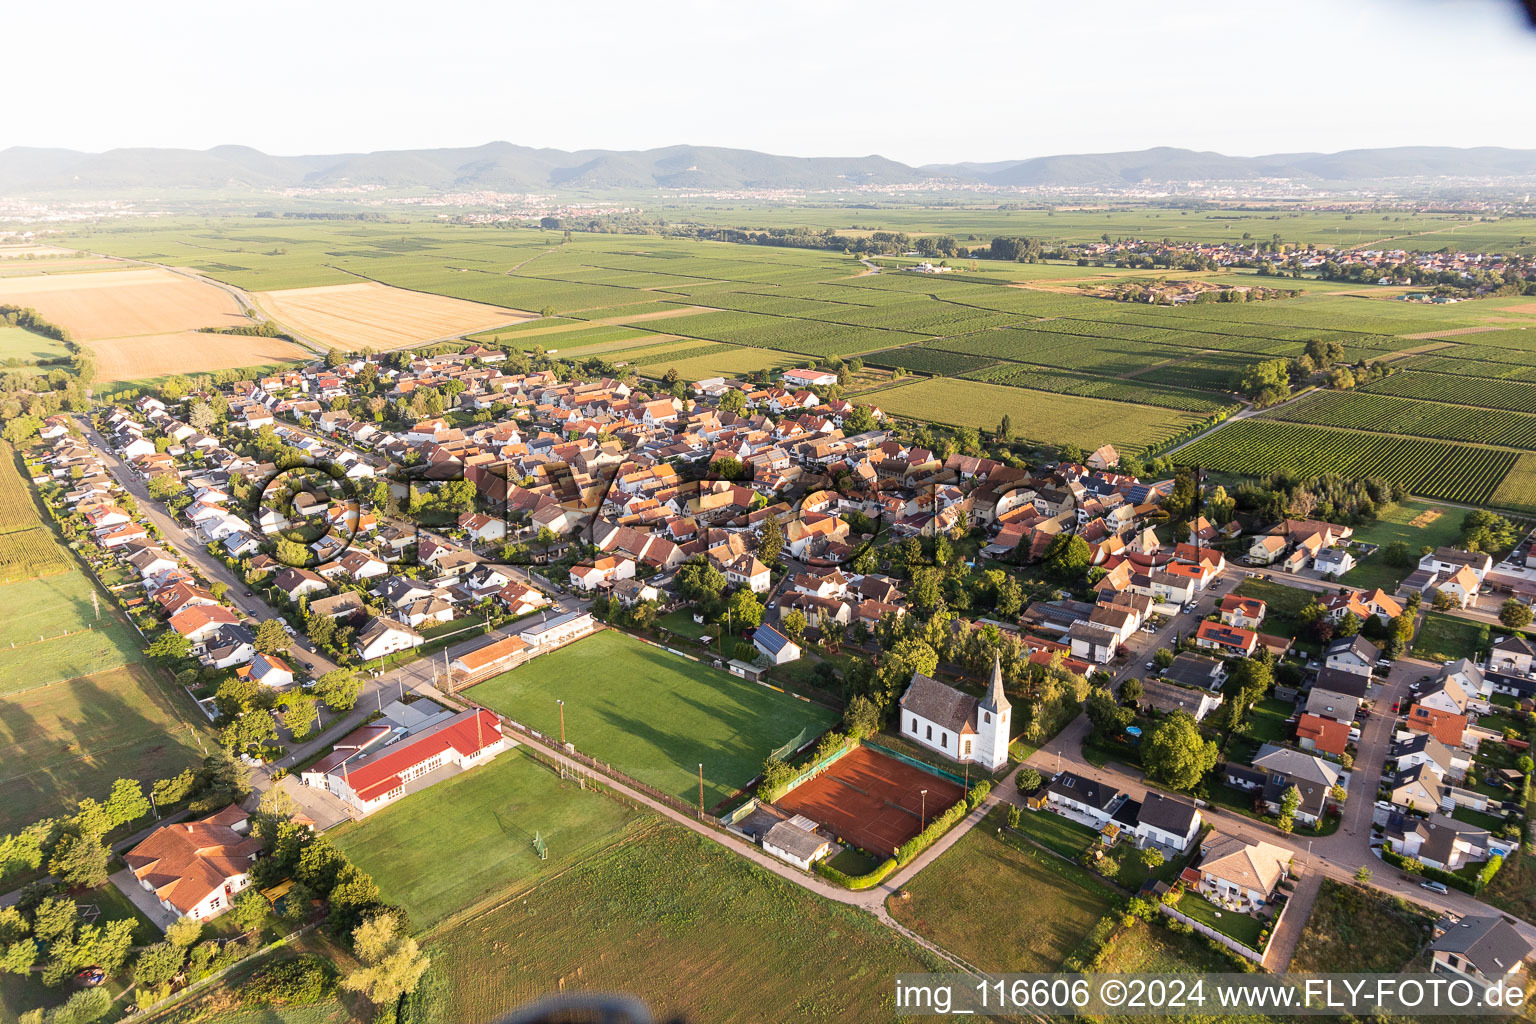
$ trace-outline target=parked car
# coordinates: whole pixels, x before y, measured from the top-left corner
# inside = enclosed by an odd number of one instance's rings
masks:
[[[1154,670],[1155,666],[1155,662],[1150,661],[1145,664],[1145,669],[1149,671]]]
[[[1421,888],[1443,895],[1448,895],[1448,889],[1443,883],[1436,881],[1425,881],[1420,883]]]

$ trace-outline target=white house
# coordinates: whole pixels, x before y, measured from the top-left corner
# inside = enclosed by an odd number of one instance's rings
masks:
[[[1198,873],[1198,891],[1211,898],[1213,902],[1245,911],[1268,904],[1276,888],[1289,872],[1292,856],[1290,851],[1266,842],[1249,843],[1237,838],[1212,831],[1201,845],[1201,858],[1196,868],[1186,869],[1186,874],[1193,871]]]
[[[761,845],[764,851],[804,870],[810,870],[812,864],[826,855],[831,849],[831,842],[813,832],[815,824],[802,816],[797,815],[786,821],[780,821],[767,830],[761,838]]]
[[[358,656],[365,661],[421,646],[426,639],[406,624],[379,615],[369,622],[359,633],[354,643]]]
[[[1200,831],[1203,822],[1199,810],[1191,803],[1161,794],[1149,791],[1145,799],[1138,803],[1130,829],[1144,845],[1153,844],[1179,852],[1186,850]],[[1123,816],[1117,811],[1114,817],[1118,821]]]
[[[1357,675],[1369,677],[1381,655],[1380,649],[1362,636],[1357,635],[1353,637],[1336,639],[1327,650],[1326,664],[1328,668],[1351,673]]]
[[[900,701],[900,734],[957,762],[979,764],[994,772],[1006,763],[1010,738],[1011,705],[1005,696],[999,660],[995,658],[993,671],[986,695],[980,700],[920,673],[915,673]]]
[[[774,665],[782,665],[799,659],[802,653],[800,647],[786,636],[766,622],[757,627],[753,634],[753,643],[757,650]]]
[[[1506,990],[1523,991],[1527,972],[1526,961],[1532,953],[1532,946],[1503,915],[1467,915],[1444,931],[1431,944],[1431,973],[1469,979],[1484,989],[1502,981]]]
[[[791,387],[800,388],[836,385],[838,379],[837,374],[832,372],[807,368],[796,368],[785,371],[781,376],[782,382]]]
[[[158,828],[123,856],[129,870],[141,886],[153,895],[168,912],[206,922],[228,910],[238,893],[250,884],[248,865],[254,862],[263,844],[248,834],[248,813],[233,805],[201,821],[175,823]]]

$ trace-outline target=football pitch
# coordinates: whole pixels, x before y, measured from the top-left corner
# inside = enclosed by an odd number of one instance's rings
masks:
[[[468,694],[485,706],[557,740],[560,735],[560,700],[564,701],[565,738],[580,751],[690,804],[698,800],[698,769],[703,763],[705,808],[729,797],[755,776],[769,753],[809,729],[808,736],[832,726],[838,717],[835,712],[648,645],[615,630],[605,630],[474,687]]]
[[[374,877],[389,900],[404,907],[416,927],[427,927],[498,890],[553,869],[562,869],[607,841],[638,815],[617,801],[561,778],[517,750],[507,750],[488,764],[470,770],[337,831],[336,843],[354,863]],[[450,837],[456,854],[453,870],[441,870],[444,839]],[[533,845],[536,836],[545,841],[549,859],[541,860]]]

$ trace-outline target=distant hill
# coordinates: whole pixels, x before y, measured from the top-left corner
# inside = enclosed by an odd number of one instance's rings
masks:
[[[152,187],[201,190],[374,185],[400,189],[524,191],[654,188],[745,189],[830,189],[852,185],[910,184],[933,180],[1006,186],[1126,187],[1151,183],[1197,181],[1248,181],[1267,178],[1363,182],[1447,176],[1486,178],[1536,176],[1536,151],[1492,148],[1409,147],[1243,157],[1165,147],[1133,152],[1047,156],[1022,160],[912,167],[883,157],[803,158],[716,147],[674,146],[642,151],[587,150],[571,152],[495,142],[477,147],[289,157],[269,155],[248,147],[227,144],[205,151],[174,149],[118,149],[96,154],[57,149],[15,147],[0,151],[0,192],[12,194],[64,190],[103,192]]]

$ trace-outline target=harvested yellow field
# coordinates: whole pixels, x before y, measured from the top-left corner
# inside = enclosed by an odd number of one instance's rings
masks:
[[[76,340],[86,341],[185,331],[202,327],[235,327],[249,323],[232,295],[213,285],[192,280],[161,269],[140,268],[109,272],[0,278],[0,303],[33,308],[44,318],[69,330]]]
[[[533,318],[533,314],[480,303],[397,288],[374,282],[257,292],[255,299],[264,310],[303,339],[338,348],[387,350],[458,337],[471,332],[505,326]]]
[[[305,358],[313,354],[282,339],[184,331],[91,341],[83,343],[96,355],[99,379],[103,381],[127,381],[176,374],[198,373],[227,368],[264,365]]]
[[[45,257],[54,257],[72,254],[75,250],[39,243],[24,243],[26,244],[0,245],[0,259],[33,259]]]

